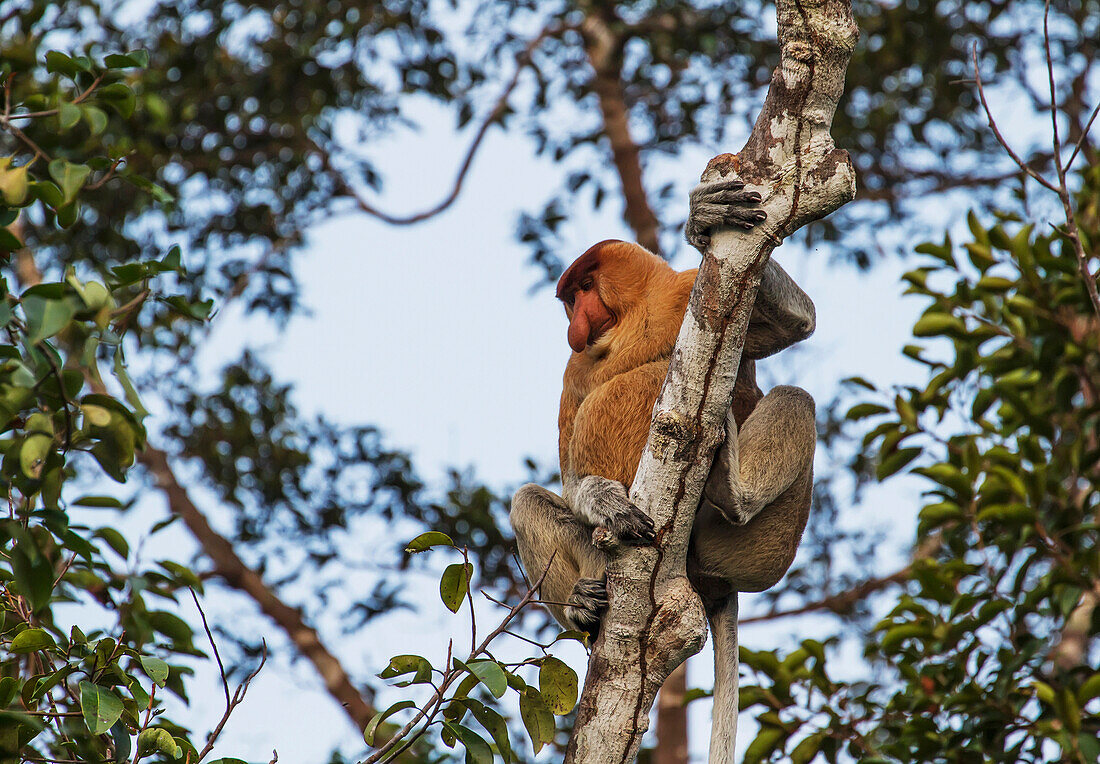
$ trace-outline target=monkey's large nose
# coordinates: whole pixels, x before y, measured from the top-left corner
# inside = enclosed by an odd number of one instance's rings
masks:
[[[573,351],[578,353],[583,352],[587,345],[591,330],[589,318],[584,310],[579,309],[574,312],[573,320],[570,323],[567,334],[568,343]]]

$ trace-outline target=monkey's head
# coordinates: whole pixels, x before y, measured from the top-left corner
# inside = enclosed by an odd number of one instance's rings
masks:
[[[653,277],[658,274],[676,275],[663,260],[639,245],[617,240],[605,240],[592,246],[563,273],[557,285],[557,296],[562,302],[569,320],[568,343],[574,352],[580,353],[604,339],[613,340],[618,328],[644,318],[644,310]]]

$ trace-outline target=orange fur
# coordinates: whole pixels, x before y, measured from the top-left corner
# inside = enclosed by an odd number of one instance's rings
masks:
[[[558,296],[565,301],[585,278],[593,277],[600,301],[616,320],[613,326],[581,352],[573,352],[565,370],[559,417],[559,455],[563,479],[597,475],[630,485],[647,440],[653,407],[662,386],[698,269],[677,272],[658,257],[636,244],[610,240],[594,245],[564,273],[558,287]],[[746,418],[761,395],[755,383],[754,362],[743,358],[735,392],[734,412],[739,422]],[[574,319],[570,304],[566,302],[567,317]]]

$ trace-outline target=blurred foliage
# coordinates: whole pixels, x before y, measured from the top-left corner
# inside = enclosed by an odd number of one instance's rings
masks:
[[[0,526],[0,758],[6,761],[138,761],[144,758],[199,761],[204,742],[165,716],[162,689],[186,701],[185,677],[192,672],[190,657],[203,657],[191,626],[179,616],[180,593],[204,587],[192,569],[170,560],[143,562],[131,554],[128,540],[117,528],[94,522],[103,510],[125,506],[113,495],[81,495],[104,475],[121,484],[146,440],[146,411],[127,372],[125,349],[139,346],[147,330],[140,317],[159,305],[166,322],[202,322],[211,305],[181,293],[179,285],[186,277],[178,247],[153,260],[133,258],[97,272],[75,256],[57,281],[40,281],[30,253],[18,240],[28,218],[53,236],[80,224],[80,207],[108,194],[102,187],[113,176],[128,180],[136,193],[159,197],[165,193],[129,171],[118,172],[119,146],[102,136],[85,157],[50,158],[11,121],[48,120],[60,137],[77,128],[96,132],[107,119],[104,107],[128,115],[135,95],[128,84],[148,60],[143,50],[91,58],[47,53],[45,71],[56,74],[58,99],[15,98],[6,87],[3,126],[20,139],[17,151],[0,157],[0,250],[15,261],[16,282],[0,276],[0,431],[1,471],[7,509]],[[0,82],[9,83],[14,75],[9,61],[0,65]],[[100,373],[107,364],[115,380],[108,386]]]
[[[820,754],[825,760],[975,762],[1094,762],[1100,759],[1100,427],[1100,317],[1093,310],[1070,242],[1058,229],[1048,233],[1005,213],[992,223],[970,214],[970,239],[960,248],[948,239],[916,247],[926,263],[906,274],[909,292],[928,301],[904,354],[928,367],[927,383],[881,392],[862,379],[868,398],[849,409],[848,419],[873,424],[862,440],[881,480],[907,470],[932,484],[919,515],[915,559],[890,610],[865,638],[865,655],[880,672],[865,682],[839,682],[829,669],[828,644],[808,639],[794,652],[741,650],[751,684],[742,690],[742,708],[755,709],[760,728],[745,761],[809,761]],[[1077,220],[1087,253],[1100,241],[1100,166],[1083,172]]]

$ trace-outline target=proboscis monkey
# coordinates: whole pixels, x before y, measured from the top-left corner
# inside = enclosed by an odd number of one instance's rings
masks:
[[[542,584],[542,597],[550,609],[562,626],[596,633],[606,606],[605,553],[591,544],[593,526],[605,526],[624,544],[646,544],[654,538],[653,520],[631,503],[627,494],[647,440],[653,407],[663,384],[697,270],[678,272],[639,245],[609,239],[592,246],[565,271],[556,288],[569,320],[567,339],[573,352],[565,370],[559,418],[559,451],[564,497],[530,483],[514,495],[510,515],[523,565],[531,576],[540,576],[554,556]],[[816,439],[814,399],[799,387],[778,386],[764,396],[755,381],[755,360],[769,356],[809,336],[815,328],[814,304],[776,262],[769,261],[759,286],[726,424],[726,437],[715,458],[696,517],[688,560],[688,576],[707,608],[716,645],[716,680],[731,669],[717,662],[736,658],[728,655],[735,626],[728,605],[737,592],[763,591],[777,582],[792,563],[808,517],[812,485],[812,463]],[[686,238],[702,252],[713,229],[724,226],[750,228],[764,219],[759,195],[744,190],[740,180],[703,183],[692,192]],[[736,715],[736,708],[719,710],[716,698],[715,717]]]

